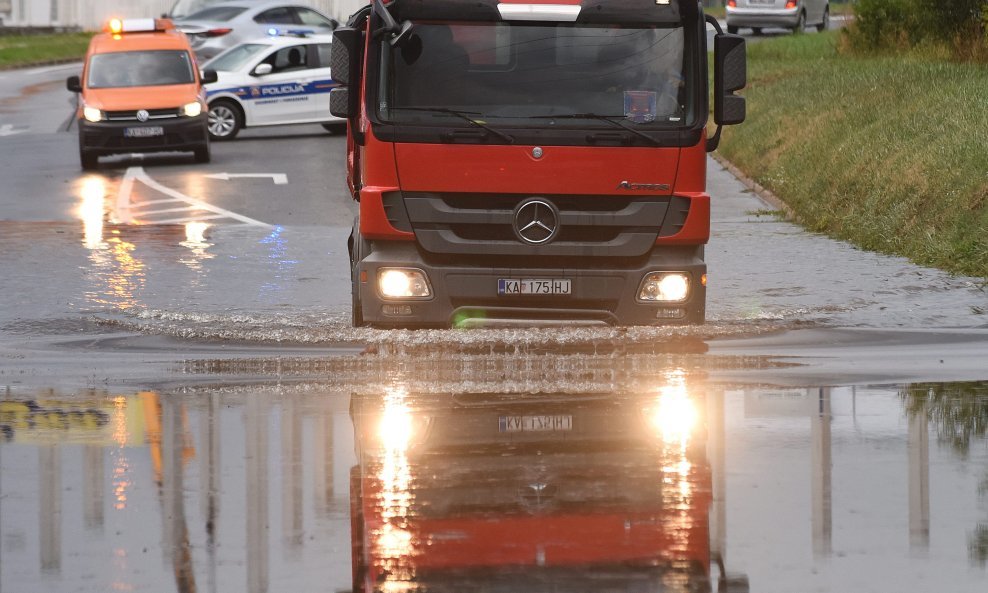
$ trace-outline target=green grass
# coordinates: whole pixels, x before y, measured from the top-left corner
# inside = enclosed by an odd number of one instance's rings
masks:
[[[76,59],[80,60],[84,57],[92,33],[65,33],[46,35],[0,35],[0,69],[14,68]]]
[[[748,115],[745,124],[725,129],[720,152],[762,185],[774,192],[793,209],[798,221],[811,230],[851,242],[865,249],[905,256],[914,261],[956,273],[988,278],[988,108],[988,67],[951,63],[930,55],[857,57],[838,53],[839,32],[785,37],[749,45]]]

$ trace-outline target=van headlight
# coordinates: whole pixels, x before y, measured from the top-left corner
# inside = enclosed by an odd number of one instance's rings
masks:
[[[83,109],[83,116],[87,121],[92,122],[98,122],[104,119],[103,112],[99,109],[93,107],[85,106]]]
[[[195,101],[187,104],[183,106],[183,112],[185,116],[190,117],[196,117],[202,113],[202,105],[199,101]]]

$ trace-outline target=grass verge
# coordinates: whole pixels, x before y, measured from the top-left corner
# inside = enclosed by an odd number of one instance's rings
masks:
[[[0,35],[0,69],[6,69],[45,64],[59,61],[82,60],[84,56],[92,33],[62,33],[46,35]]]
[[[930,54],[859,57],[839,53],[840,32],[782,37],[748,45],[748,115],[745,124],[725,129],[720,153],[784,201],[806,228],[842,239],[869,250],[905,256],[918,263],[938,267],[954,273],[988,278],[988,109],[984,109],[984,97],[988,96],[988,70],[983,66],[950,63]]]

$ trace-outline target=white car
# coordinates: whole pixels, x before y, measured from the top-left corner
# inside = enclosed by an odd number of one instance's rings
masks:
[[[830,13],[829,0],[727,0],[726,5],[726,24],[729,33],[736,34],[740,28],[750,27],[755,35],[760,35],[763,28],[770,27],[788,28],[797,33],[802,33],[807,26],[815,26],[818,31],[826,31],[830,25]]]
[[[216,70],[218,82],[205,85],[208,107],[208,131],[213,140],[233,139],[244,127],[309,123],[320,123],[328,131],[336,133],[345,131],[346,121],[330,114],[330,89],[338,85],[331,80],[329,66],[332,35],[295,36],[290,33],[262,38],[233,47],[203,65],[203,70]]]

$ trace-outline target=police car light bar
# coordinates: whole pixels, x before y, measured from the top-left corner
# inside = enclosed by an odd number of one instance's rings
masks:
[[[108,21],[105,29],[112,34],[162,31],[174,28],[173,22],[169,19],[156,19],[152,18],[132,19],[125,19],[113,18]]]
[[[299,37],[304,38],[315,33],[315,31],[306,29],[293,29],[282,31],[273,27],[267,30],[267,34],[272,37],[279,36]]]
[[[546,4],[508,3],[502,2],[498,4],[498,9],[503,20],[536,21],[575,22],[581,11],[582,5],[560,4]]]

